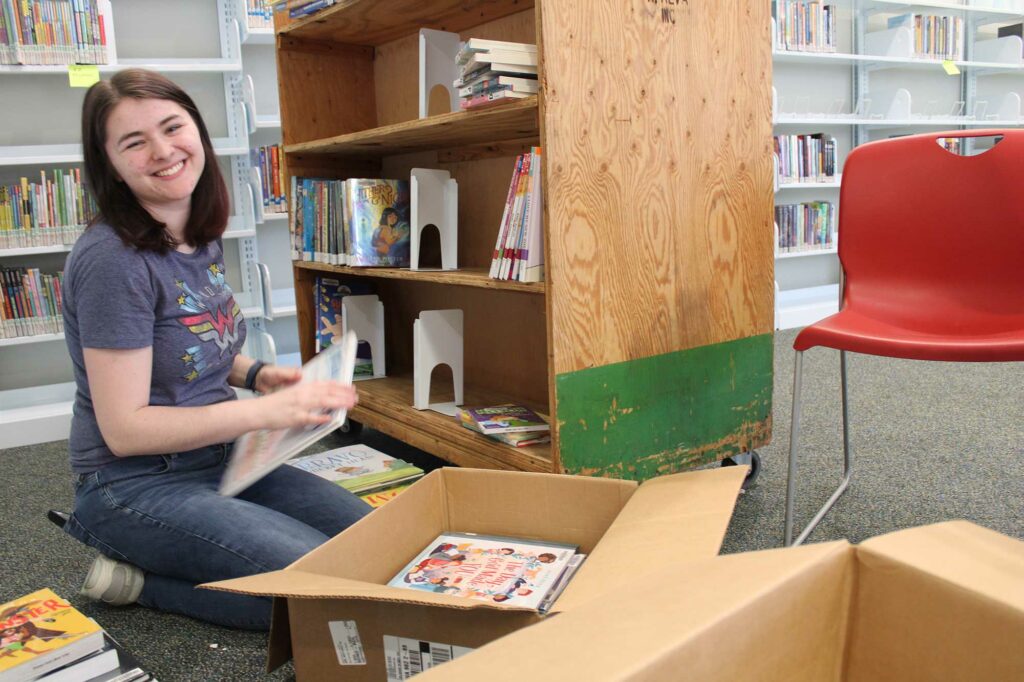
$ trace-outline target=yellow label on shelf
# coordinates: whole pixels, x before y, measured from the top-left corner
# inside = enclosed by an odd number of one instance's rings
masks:
[[[947,74],[952,76],[959,75],[960,71],[956,65],[952,60],[943,60],[942,65],[943,68]]]
[[[69,83],[70,87],[87,88],[100,80],[100,76],[98,66],[94,65],[68,65]]]

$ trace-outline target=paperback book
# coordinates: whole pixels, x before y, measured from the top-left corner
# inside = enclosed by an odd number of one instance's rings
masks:
[[[430,591],[511,606],[538,609],[576,554],[577,545],[465,533],[442,533],[406,565],[388,584],[392,587]]]
[[[380,490],[404,483],[410,483],[423,476],[425,472],[418,467],[367,446],[359,444],[347,446],[320,453],[305,456],[289,461],[290,465],[329,480],[356,494],[363,494]]]
[[[409,488],[411,484],[399,485],[382,490],[360,494],[359,497],[373,508],[378,508],[390,501]]]
[[[408,181],[381,179],[350,179],[345,182],[344,214],[348,229],[349,265],[361,266],[410,267],[410,186]]]
[[[7,603],[0,605],[0,680],[7,682],[21,682],[31,680],[90,655],[104,647],[103,629],[47,587]]]
[[[478,431],[487,435],[523,432],[549,432],[549,426],[542,416],[525,406],[514,404],[506,404],[490,407],[466,408],[459,411],[459,418],[462,424],[468,428]]]
[[[317,277],[314,286],[314,302],[317,312],[317,331],[315,348],[317,353],[342,339],[343,319],[342,299],[347,295],[363,295],[371,293],[371,288],[364,284],[346,284],[335,278]],[[358,342],[354,373],[354,379],[373,377],[372,351],[369,344],[365,342]]]
[[[310,445],[324,437],[344,423],[348,411],[341,409],[330,412],[330,419],[325,423],[307,427],[293,427],[289,429],[261,430],[244,434],[235,442],[230,459],[219,488],[220,495],[232,496],[248,487]],[[353,381],[357,342],[354,334],[350,331],[342,339],[314,357],[302,369],[301,382],[336,380],[349,384]]]

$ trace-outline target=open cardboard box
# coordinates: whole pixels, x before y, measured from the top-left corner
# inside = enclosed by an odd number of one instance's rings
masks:
[[[298,680],[387,680],[385,637],[475,649],[497,638],[583,604],[656,568],[666,569],[717,555],[748,468],[728,467],[666,476],[644,482],[536,473],[447,468],[431,472],[399,496],[283,570],[204,585],[209,588],[275,597],[267,669],[273,669],[293,656]],[[589,557],[546,617],[532,610],[430,592],[389,587],[385,584],[437,535],[451,530],[577,544]]]
[[[439,680],[541,681],[546,680],[648,680],[829,682],[1024,680],[1024,543],[967,522],[955,521],[891,533],[853,546],[844,541],[718,557],[673,570],[646,573],[625,589],[508,636],[415,678],[424,682]]]

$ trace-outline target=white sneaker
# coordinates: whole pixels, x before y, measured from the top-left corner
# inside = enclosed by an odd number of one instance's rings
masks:
[[[116,606],[131,604],[137,601],[144,583],[144,575],[141,569],[131,564],[114,560],[103,555],[98,555],[92,563],[80,592],[82,596]]]

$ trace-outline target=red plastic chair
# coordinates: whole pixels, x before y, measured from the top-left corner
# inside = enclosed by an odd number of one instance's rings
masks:
[[[983,130],[927,134],[869,143],[854,149],[847,159],[841,185],[838,251],[843,273],[840,312],[804,329],[793,342],[796,353],[784,544],[801,544],[849,486],[852,470],[847,389],[846,352],[908,359],[965,362],[1024,362],[1024,130]],[[845,476],[836,490],[794,542],[792,538],[800,419],[803,352],[818,345],[840,350]],[[968,138],[1002,136],[996,146],[975,156],[960,156],[939,145],[940,138]]]

